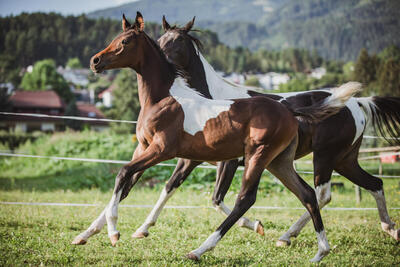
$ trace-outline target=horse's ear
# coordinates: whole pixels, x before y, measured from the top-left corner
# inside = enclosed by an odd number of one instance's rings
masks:
[[[195,17],[195,15],[192,20],[187,23],[183,29],[185,30],[183,31],[189,32],[193,26],[194,25]]]
[[[164,31],[167,31],[171,28],[168,22],[166,21],[165,16],[166,15],[163,15],[162,22],[162,24]]]
[[[135,25],[139,31],[143,31],[144,29],[144,20],[142,15],[138,10],[137,13],[135,21]]]
[[[123,31],[126,31],[130,26],[131,28],[131,25],[126,18],[124,14],[123,13],[122,25]]]

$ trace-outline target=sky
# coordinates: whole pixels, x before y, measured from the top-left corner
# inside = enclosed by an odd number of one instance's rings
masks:
[[[65,15],[78,15],[83,13],[87,13],[96,10],[116,6],[129,2],[132,2],[136,0],[0,0],[0,16],[17,15],[23,12],[49,12],[53,11]]]

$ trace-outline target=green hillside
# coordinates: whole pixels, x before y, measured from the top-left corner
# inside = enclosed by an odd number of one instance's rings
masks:
[[[141,0],[120,6],[89,13],[90,17],[120,18],[123,12],[132,16],[140,9],[147,21],[160,22],[162,15],[165,14],[170,22],[184,23],[193,16],[197,17],[196,26],[209,29],[217,33],[220,40],[231,47],[242,46],[255,50],[260,48],[269,49],[279,49],[291,47],[304,48],[310,50],[315,49],[326,58],[348,60],[355,60],[361,48],[365,47],[370,52],[375,53],[390,45],[400,45],[400,35],[398,34],[400,26],[400,1],[392,0],[311,0],[297,1],[293,0],[279,1],[260,0],[256,1],[244,0],[225,1],[217,0],[194,1],[158,0]]]

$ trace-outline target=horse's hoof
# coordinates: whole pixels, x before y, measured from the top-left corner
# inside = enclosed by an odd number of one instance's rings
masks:
[[[185,256],[187,257],[187,258],[191,260],[198,261],[200,260],[200,258],[192,252],[191,252]]]
[[[150,234],[147,232],[136,232],[132,234],[132,238],[141,239],[146,237]]]
[[[78,235],[71,243],[73,245],[83,245],[87,243],[87,240],[83,239],[82,237]]]
[[[291,242],[292,241],[284,240],[279,240],[276,242],[276,246],[279,247],[285,247],[290,246]]]
[[[114,247],[116,246],[116,244],[120,237],[120,233],[119,232],[110,236],[111,245]]]
[[[320,253],[320,251],[316,254],[314,258],[309,261],[311,262],[318,262],[322,260],[325,256],[329,254],[330,250],[328,249],[329,250],[321,251]]]
[[[259,235],[264,236],[264,228],[261,222],[259,221],[257,221],[258,225],[257,223],[257,227],[256,231]]]

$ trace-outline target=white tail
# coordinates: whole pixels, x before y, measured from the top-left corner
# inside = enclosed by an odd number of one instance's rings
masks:
[[[331,89],[332,95],[327,98],[326,99],[324,104],[331,107],[344,107],[346,101],[362,90],[362,86],[361,83],[357,82],[349,82],[344,84],[339,87]]]

